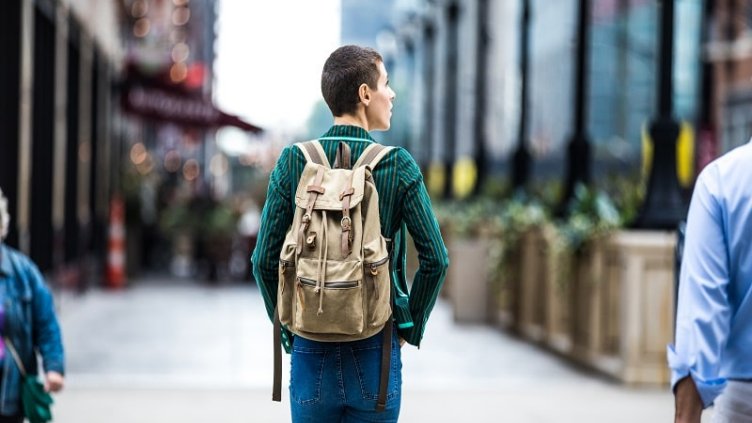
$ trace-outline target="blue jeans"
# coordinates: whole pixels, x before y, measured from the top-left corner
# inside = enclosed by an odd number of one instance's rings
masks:
[[[343,343],[330,343],[313,341],[296,336],[293,342],[291,361],[290,392],[292,423],[336,423],[359,422],[397,422],[400,410],[401,390],[401,360],[400,347],[396,331],[393,330],[391,365],[387,391],[386,411],[379,412],[375,410],[379,389],[382,343],[382,333],[363,340]]]

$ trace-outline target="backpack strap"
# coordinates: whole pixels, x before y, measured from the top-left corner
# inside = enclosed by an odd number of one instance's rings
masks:
[[[376,411],[381,412],[385,410],[386,406],[388,382],[390,378],[390,374],[392,349],[393,325],[393,316],[391,313],[385,324],[382,334],[382,350],[380,374],[379,389],[377,400]],[[394,308],[394,297],[393,288],[390,288],[390,304],[392,311]]]
[[[343,257],[347,257],[352,251],[353,234],[352,229],[352,220],[350,216],[350,210],[351,198],[354,193],[353,182],[354,172],[351,172],[345,190],[341,193],[339,197],[342,202],[341,237],[341,252]]]
[[[346,142],[342,141],[338,144],[334,166],[335,169],[351,169],[351,150],[349,146]]]
[[[322,146],[318,140],[312,140],[307,142],[297,143],[295,144],[301,151],[306,159],[306,161],[325,166],[326,167],[331,168],[329,163],[325,152]]]
[[[301,224],[298,233],[298,239],[296,249],[296,255],[300,255],[302,251],[304,237],[310,223],[313,209],[319,194],[324,194],[325,190],[321,185],[323,180],[325,168],[320,166],[319,165],[313,185],[308,185],[306,189],[309,195],[305,213],[302,217]]]
[[[281,350],[281,332],[282,330],[279,316],[278,305],[276,305],[274,309],[273,331],[274,353],[273,380],[273,384],[272,401],[281,402],[282,355]]]
[[[393,311],[395,307],[395,285],[392,281],[390,288],[390,308],[391,312],[382,332],[382,350],[380,374],[379,389],[377,399],[376,411],[381,412],[385,410],[386,406],[388,382],[390,378],[392,344],[392,340],[394,328],[393,315]],[[390,276],[390,281],[394,270],[399,274],[404,272],[402,256],[404,252],[406,231],[404,222],[399,231],[400,241],[400,248],[396,249],[394,241],[389,246],[390,268],[389,272]]]
[[[372,143],[365,149],[353,167],[355,168],[361,166],[369,166],[372,170],[376,167],[380,160],[388,154],[388,153],[395,148],[390,146],[385,146],[381,144],[376,143]]]
[[[298,143],[294,144],[301,150],[307,162],[311,162],[323,166],[318,168],[314,183],[306,188],[309,195],[305,213],[302,220],[298,233],[298,239],[295,253],[299,256],[302,251],[304,237],[311,219],[311,214],[316,200],[319,195],[324,193],[324,189],[321,185],[323,178],[325,168],[330,168],[325,152],[323,148],[318,140],[313,140],[306,142]]]

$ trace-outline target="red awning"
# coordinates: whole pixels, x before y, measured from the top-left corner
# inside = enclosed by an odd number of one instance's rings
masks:
[[[224,126],[234,126],[246,131],[256,133],[262,132],[262,128],[247,122],[235,115],[225,113],[215,106],[212,101],[204,98],[194,90],[189,90],[179,84],[175,84],[165,78],[166,72],[158,72],[152,75],[147,75],[139,70],[137,66],[132,63],[128,65],[122,95],[122,107],[127,112],[146,119],[200,128],[214,128]]]

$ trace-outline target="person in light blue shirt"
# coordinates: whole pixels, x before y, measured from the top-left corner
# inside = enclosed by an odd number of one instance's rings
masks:
[[[677,422],[699,422],[703,410],[714,403],[714,422],[752,422],[752,141],[735,149],[708,165],[698,177],[689,209],[684,250],[680,272],[675,344],[668,347],[668,361],[672,374],[672,386],[675,396]]]

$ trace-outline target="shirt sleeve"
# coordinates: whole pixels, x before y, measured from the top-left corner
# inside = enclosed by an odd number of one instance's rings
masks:
[[[30,287],[33,291],[32,298],[33,325],[32,326],[33,344],[40,353],[45,371],[54,371],[64,375],[64,354],[60,328],[55,312],[52,295],[37,267],[29,262],[27,272],[30,279]]]
[[[268,316],[272,319],[277,297],[278,274],[279,258],[286,231],[292,222],[293,212],[291,205],[290,178],[290,147],[286,147],[282,152],[272,172],[271,172],[267,195],[260,221],[256,247],[251,257],[254,277],[262,295]]]
[[[406,153],[400,156],[400,168],[405,176],[401,179],[400,184],[403,188],[403,193],[399,198],[403,199],[402,204],[402,218],[413,240],[418,254],[419,266],[413,280],[409,296],[409,307],[414,326],[399,331],[402,337],[412,345],[419,346],[427,321],[436,301],[444,280],[449,262],[448,253],[441,235],[438,223],[433,211],[430,199],[426,190],[420,170],[410,155]]]
[[[726,380],[720,375],[721,355],[729,337],[731,312],[728,295],[729,273],[729,255],[724,228],[724,210],[720,200],[717,170],[710,166],[698,179],[692,198],[688,216],[684,249],[681,267],[676,327],[675,344],[668,347],[668,362],[672,373],[671,384],[673,390],[678,381],[689,375],[693,378],[705,407],[710,406],[726,385]]]

